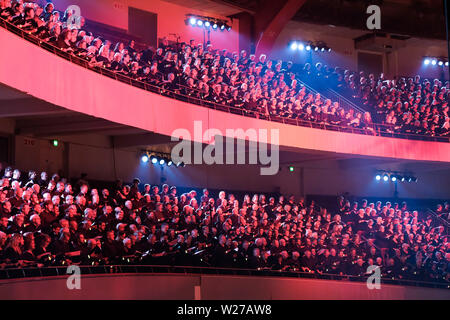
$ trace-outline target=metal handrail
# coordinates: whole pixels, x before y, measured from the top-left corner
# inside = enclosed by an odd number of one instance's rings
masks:
[[[331,88],[327,88],[327,91],[333,95],[338,101],[340,105],[345,105],[350,107],[362,113],[364,113],[368,111],[360,107],[353,102],[348,99],[333,89]]]
[[[335,95],[335,96],[330,97],[330,92],[332,96],[335,93],[329,90],[329,88],[325,88],[324,90],[318,90],[314,88],[308,84],[303,80],[298,79],[297,82],[304,86],[310,91],[315,94],[320,94],[323,99],[329,99],[338,102],[340,107],[344,108],[345,110],[352,109],[357,110],[355,111],[363,113],[366,112],[354,104],[347,103],[343,103],[343,99],[340,99],[340,97]]]
[[[437,213],[430,209],[427,209],[427,213],[431,214],[435,221],[438,221],[444,225],[441,225],[445,228],[447,236],[449,234],[450,224],[450,222],[443,218],[438,215]]]
[[[112,71],[103,67],[94,67],[85,59],[72,53],[67,52],[53,45],[38,38],[30,33],[23,30],[5,20],[0,17],[0,26],[13,33],[64,59],[100,74],[145,90],[162,95],[167,96],[190,103],[199,105],[216,110],[280,123],[327,130],[356,134],[373,135],[414,140],[419,140],[439,142],[450,142],[450,137],[421,135],[417,134],[403,133],[394,132],[392,126],[380,124],[373,124],[373,130],[325,123],[308,121],[299,119],[287,118],[229,106],[212,102],[189,96],[184,95],[177,92],[168,90]]]
[[[358,106],[341,95],[339,94],[335,91],[328,87],[317,90],[303,80],[298,79],[298,82],[305,86],[306,88],[314,93],[320,93],[323,98],[328,98],[331,100],[336,101],[338,102],[340,107],[344,108],[346,110],[352,109],[358,112],[363,114],[367,111],[362,108]]]
[[[265,269],[257,269],[235,268],[213,267],[183,266],[161,265],[138,265],[134,264],[126,265],[119,265],[100,265],[96,266],[88,265],[78,265],[81,270],[81,274],[87,275],[98,274],[129,274],[138,273],[142,274],[169,273],[197,274],[208,275],[236,275],[259,276],[269,276],[299,278],[309,278],[327,280],[341,280],[363,282],[367,280],[368,275],[357,276],[351,275],[344,275],[325,273],[316,273],[297,271],[288,271]],[[67,267],[63,266],[51,266],[47,267],[12,268],[0,270],[0,280],[32,278],[41,278],[57,276],[63,276],[67,274]],[[427,287],[446,289],[450,289],[450,283],[444,282],[414,281],[414,280],[382,277],[381,282],[387,284]]]
[[[434,211],[430,209],[427,209],[427,212],[432,214],[432,215],[438,219],[443,223],[448,226],[450,225],[450,222],[445,219],[441,217]]]
[[[326,99],[328,97],[326,97],[321,93],[320,93],[315,89],[313,88],[308,84],[304,81],[299,79],[297,79],[298,84],[300,84],[307,88],[310,91],[314,94],[319,94],[317,93],[321,94],[322,97]]]

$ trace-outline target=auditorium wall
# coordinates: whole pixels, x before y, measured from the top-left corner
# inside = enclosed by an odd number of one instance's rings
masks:
[[[347,28],[340,27],[322,26],[302,22],[290,21],[285,27],[277,39],[272,54],[274,58],[300,63],[311,62],[314,64],[320,62],[332,66],[339,66],[353,70],[357,70],[357,53],[354,47],[353,38],[364,33],[359,30],[354,30]],[[291,41],[297,41],[305,43],[309,41],[324,41],[332,50],[332,52],[320,53],[303,50],[304,51],[294,51],[290,49],[289,45]]]
[[[0,280],[0,299],[50,299],[67,300],[90,299],[132,299],[213,300],[248,299],[271,300],[294,300],[326,299],[341,300],[345,299],[368,300],[389,299],[393,300],[402,299],[448,300],[450,296],[450,290],[396,285],[382,284],[380,289],[369,290],[366,283],[359,282],[271,277],[234,276],[179,274],[112,274],[108,275],[81,275],[80,289],[68,290],[67,285],[67,276],[4,280]]]
[[[184,187],[209,188],[220,188],[239,191],[278,192],[300,196],[311,194],[320,195],[334,195],[347,193],[357,196],[365,196],[392,197],[394,193],[394,184],[375,181],[374,174],[376,169],[401,170],[407,168],[403,162],[399,161],[384,165],[378,164],[360,166],[352,165],[343,167],[339,159],[328,159],[293,163],[294,173],[288,170],[289,163],[283,163],[280,172],[274,176],[260,176],[259,166],[253,165],[189,165],[183,168],[165,167],[163,171],[159,165],[141,164],[139,150],[130,148],[122,149],[112,149],[110,137],[94,134],[56,137],[61,141],[58,147],[53,146],[50,139],[39,139],[20,136],[15,137],[15,152],[16,166],[24,170],[30,169],[68,172],[70,177],[79,177],[81,173],[87,173],[89,179],[112,181],[118,178],[128,182],[139,176],[144,183],[161,184],[161,177],[165,178],[167,183]],[[415,174],[419,177],[418,183],[398,184],[399,197],[426,199],[450,199],[450,168],[438,170],[430,164]]]
[[[232,26],[232,30],[223,32],[215,31],[210,33],[211,41],[215,48],[225,48],[231,51],[237,51],[239,47],[239,37],[238,35],[239,25],[237,18],[232,21],[224,17],[204,11],[183,6],[159,0],[94,0],[61,0],[56,3],[58,9],[63,11],[70,5],[78,5],[81,9],[81,14],[88,19],[113,26],[121,29],[128,30],[128,7],[131,7],[155,13],[158,15],[157,22],[157,35],[159,39],[166,36],[171,40],[175,40],[174,34],[180,35],[180,41],[188,41],[193,38],[197,43],[203,42],[203,29],[196,27],[186,26],[185,22],[186,14],[194,14],[213,17],[230,21]]]
[[[158,14],[158,37],[167,36],[173,40],[173,34],[178,34],[183,42],[194,38],[197,42],[203,41],[203,34],[202,29],[185,26],[185,14],[197,14],[225,18],[211,13],[160,0],[149,1],[145,0],[61,0],[56,3],[59,10],[63,10],[68,6],[74,4],[79,5],[82,11],[82,15],[89,19],[113,26],[124,30],[128,30],[128,7],[132,7]],[[311,58],[312,63],[320,62],[333,66],[339,66],[353,70],[358,70],[358,51],[354,47],[354,38],[367,34],[369,30],[359,30],[329,25],[317,25],[303,22],[291,21],[286,26],[278,37],[270,58],[288,60],[298,63],[304,63],[310,53],[295,51],[291,51],[288,47],[289,42],[293,40],[306,41],[323,41],[334,50],[330,53],[312,53]],[[448,72],[440,72],[447,69],[436,66],[422,66],[423,58],[427,56],[446,56],[446,41],[414,38],[410,38],[403,43],[408,46],[400,49],[384,58],[384,72],[390,77],[397,75],[411,76],[418,74],[424,77],[435,78],[448,77]],[[211,32],[211,41],[216,48],[226,48],[233,52],[239,50],[239,19],[233,19],[232,32]]]
[[[291,21],[286,26],[277,39],[274,48],[273,57],[279,59],[290,60],[296,63],[305,63],[310,55],[312,63],[320,62],[333,67],[337,66],[353,70],[358,70],[358,50],[355,49],[354,38],[367,34],[369,30],[357,30],[344,27],[340,27],[328,25],[317,25],[303,22]],[[438,66],[424,66],[423,61],[424,57],[434,57],[447,56],[446,42],[442,40],[438,40],[413,38],[404,41],[405,46],[388,55],[388,58],[384,57],[384,71],[389,78],[397,75],[404,76],[413,76],[417,74],[427,78],[440,78],[444,77],[448,80],[448,68],[442,68]],[[300,51],[292,51],[288,46],[290,42],[295,40],[298,41],[324,41],[328,46],[332,48],[332,52],[328,53],[323,53]]]

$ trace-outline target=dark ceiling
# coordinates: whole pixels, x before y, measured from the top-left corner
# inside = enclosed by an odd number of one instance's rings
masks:
[[[418,37],[438,39],[446,39],[445,22],[443,4],[443,0],[308,0],[296,14],[294,20],[313,23],[348,27],[358,29],[366,29],[366,21],[369,15],[365,12],[369,5],[376,4],[380,6],[381,10],[381,31],[389,33],[408,35]],[[276,1],[274,0],[213,0],[223,3],[227,3],[256,13],[265,1]]]

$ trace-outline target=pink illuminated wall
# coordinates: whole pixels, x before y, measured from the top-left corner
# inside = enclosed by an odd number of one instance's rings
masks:
[[[54,2],[59,10],[64,11],[68,6],[73,4],[78,5],[81,9],[82,15],[89,19],[113,26],[117,28],[128,30],[128,7],[131,7],[155,13],[158,15],[158,31],[157,33],[159,38],[166,36],[173,41],[174,37],[170,34],[177,34],[181,37],[181,41],[188,41],[193,38],[198,42],[203,42],[203,33],[201,28],[186,26],[184,21],[186,14],[195,14],[229,20],[225,17],[209,12],[191,8],[159,0],[61,0]],[[237,51],[239,47],[239,39],[238,35],[239,25],[238,20],[234,19],[232,23],[232,31],[228,32],[221,32],[219,31],[211,32],[211,42],[215,48],[226,49],[233,51]]]
[[[309,53],[305,51],[293,51],[287,46],[292,41],[323,41],[334,50],[330,53],[312,53],[311,55],[313,64],[320,62],[333,67],[337,66],[356,71],[358,70],[358,51],[355,47],[354,42],[354,38],[367,34],[367,30],[359,30],[336,26],[324,25],[317,25],[304,22],[290,21],[276,40],[275,48],[272,53],[272,57],[277,59],[290,60],[296,63],[305,63],[309,57]],[[396,75],[405,76],[413,76],[417,74],[427,78],[440,78],[445,77],[448,81],[448,68],[442,68],[438,66],[423,66],[423,58],[427,56],[438,57],[443,56],[447,56],[447,48],[445,40],[415,38],[413,37],[403,43],[405,46],[384,57],[385,72],[387,76],[392,78]],[[443,69],[444,74],[440,73]]]
[[[4,280],[0,280],[0,299],[56,299],[60,300],[93,299],[151,299],[192,300],[196,299],[209,300],[245,300],[249,299],[262,300],[272,300],[353,299],[358,300],[403,299],[446,300],[450,299],[450,290],[382,284],[379,290],[369,290],[364,282],[356,282],[325,280],[267,277],[204,275],[152,274],[117,274],[115,275],[81,275],[81,290],[68,290],[66,284],[67,277],[63,276],[57,277]],[[200,287],[199,291],[195,295],[195,287]]]
[[[143,183],[160,184],[161,178],[165,176],[167,184],[181,187],[212,188],[221,188],[229,192],[239,190],[247,192],[275,192],[279,190],[282,194],[299,196],[312,195],[334,195],[346,193],[363,197],[392,197],[395,191],[393,184],[374,180],[375,169],[387,169],[401,171],[405,169],[401,161],[360,167],[356,166],[341,167],[339,157],[335,161],[332,154],[325,155],[331,159],[325,160],[316,160],[290,164],[295,165],[295,172],[287,171],[288,162],[284,163],[281,170],[274,176],[261,176],[259,165],[188,165],[183,168],[167,167],[162,171],[159,165],[141,164],[139,148],[112,149],[109,136],[98,134],[80,134],[74,136],[66,135],[43,138],[16,136],[14,149],[15,153],[15,167],[25,171],[32,170],[52,172],[67,169],[70,177],[79,177],[82,172],[88,174],[88,179],[111,181],[119,178],[126,182],[138,176]],[[450,199],[450,169],[447,164],[438,166],[434,164],[421,164],[421,171],[416,173],[419,179],[419,183],[398,184],[399,198],[430,199]],[[57,138],[60,142],[60,146],[54,149],[49,142],[49,138]],[[443,171],[443,166],[448,168]],[[67,159],[66,163],[61,159]]]

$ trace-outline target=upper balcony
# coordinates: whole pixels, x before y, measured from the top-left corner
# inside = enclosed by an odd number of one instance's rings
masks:
[[[279,143],[281,148],[292,150],[311,150],[374,157],[441,162],[450,162],[450,144],[448,138],[430,137],[390,133],[385,132],[381,126],[374,126],[374,134],[365,130],[273,116],[217,104],[166,90],[98,67],[90,68],[86,60],[52,46],[2,20],[0,24],[0,41],[8,49],[0,51],[0,82],[37,98],[72,111],[83,113],[117,123],[172,137],[174,130],[182,128],[194,133],[194,121],[202,121],[203,130],[211,128],[217,129],[226,135],[226,129],[255,129],[279,130]],[[191,134],[193,141],[205,142],[201,136]]]

